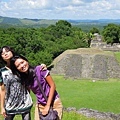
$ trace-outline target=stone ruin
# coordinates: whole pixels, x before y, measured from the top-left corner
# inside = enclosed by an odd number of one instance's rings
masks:
[[[54,60],[52,64],[55,66],[51,69],[51,73],[56,74],[63,75],[66,77],[71,77],[75,79],[84,78],[86,78],[96,80],[107,80],[110,78],[120,78],[120,73],[119,75],[120,67],[120,66],[116,59],[115,60],[114,52],[99,50],[101,49],[91,48],[78,48],[80,49],[68,50],[67,50],[60,55],[55,59]]]
[[[120,43],[113,43],[112,45],[110,44],[106,44],[108,43],[104,42],[103,43],[102,36],[97,33],[95,33],[90,45],[91,48],[96,48],[101,49],[105,51],[111,51],[115,52],[120,51]]]
[[[120,120],[120,114],[116,114],[108,112],[104,113],[106,112],[100,112],[96,110],[84,108],[82,108],[78,110],[75,109],[77,108],[71,107],[65,109],[63,110],[69,112],[73,111],[79,114],[81,114],[89,118],[94,118],[96,120]]]
[[[80,48],[72,50],[67,50],[60,55],[55,59],[54,60],[52,64],[54,65],[54,66],[51,71],[51,73],[56,74],[64,75],[66,77],[71,77],[76,79],[79,78],[98,79],[102,79],[106,80],[110,78],[120,78],[120,73],[119,75],[120,67],[120,66],[116,59],[115,60],[114,52],[119,51],[120,51],[120,44],[117,43],[112,45],[110,44],[106,44],[106,43],[102,41],[102,36],[95,32],[93,40],[91,42],[90,48]]]

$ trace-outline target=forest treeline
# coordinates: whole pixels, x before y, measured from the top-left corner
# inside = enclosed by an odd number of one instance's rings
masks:
[[[98,33],[102,35],[104,39],[103,40],[107,42],[112,44],[115,42],[119,43],[120,39],[120,26],[115,24],[109,24],[106,26],[103,27],[105,28],[101,31],[99,31],[99,28],[96,28],[94,27],[87,32],[83,31],[82,30],[81,28],[76,26],[76,27],[71,25],[70,23],[64,20],[59,20],[55,25],[51,25],[45,28],[46,27],[36,28],[22,28],[18,27],[0,28],[0,47],[7,45],[11,46],[18,54],[21,54],[28,58],[28,59],[32,65],[36,65],[38,64],[45,63],[46,65],[50,65],[54,58],[55,58],[63,52],[68,49],[84,48],[88,48],[90,46],[90,42],[94,36],[93,35],[94,33]],[[0,66],[3,66],[3,64],[0,64]]]

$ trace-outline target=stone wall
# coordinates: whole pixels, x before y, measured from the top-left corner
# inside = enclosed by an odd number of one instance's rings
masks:
[[[63,53],[54,60],[53,63],[54,67],[52,68],[51,73],[55,74],[64,75],[66,77],[71,77],[76,79],[79,78],[97,79],[102,79],[106,80],[110,78],[120,78],[120,73],[119,75],[120,67],[120,66],[116,60],[114,56],[114,52],[99,50],[101,49],[84,48],[81,48],[73,50],[68,50]]]
[[[102,36],[97,33],[95,33],[94,36],[93,40],[91,42],[90,47],[92,48],[96,48],[101,49],[107,51],[112,51],[117,52],[115,51],[120,51],[120,43],[115,43],[111,45],[112,44],[106,44],[108,43],[104,42],[103,43]]]
[[[120,114],[116,114],[108,112],[107,113],[105,112],[100,112],[96,110],[84,108],[82,108],[78,110],[77,109],[73,107],[69,107],[69,108],[64,109],[64,111],[71,112],[73,111],[79,114],[81,114],[89,118],[94,118],[96,120],[120,120]]]

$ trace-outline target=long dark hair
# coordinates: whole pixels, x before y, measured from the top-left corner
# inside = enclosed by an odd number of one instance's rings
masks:
[[[21,72],[17,69],[15,65],[15,61],[18,59],[22,59],[28,62],[27,58],[23,57],[25,56],[20,55],[16,55],[12,57],[10,61],[10,69],[11,69],[13,74],[16,75],[21,78],[21,81],[23,84],[30,85],[33,80],[35,75],[34,72],[34,67],[33,67],[29,65],[28,73],[25,73]]]
[[[8,46],[4,46],[0,48],[0,63],[8,64],[5,62],[7,61],[4,61],[1,54],[2,54],[4,48],[6,51],[11,51],[14,57],[15,53],[16,54],[12,47]]]

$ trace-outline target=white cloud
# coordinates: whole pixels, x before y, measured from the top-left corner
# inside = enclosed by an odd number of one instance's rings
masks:
[[[114,18],[112,19],[120,18],[120,0],[13,0],[5,1],[1,0],[0,3],[0,15],[3,16],[13,17],[22,18],[28,18],[51,19],[99,19],[110,18],[108,19]]]

